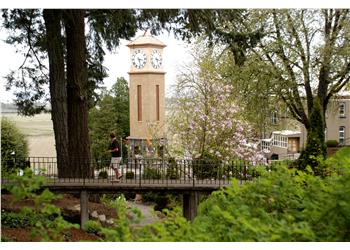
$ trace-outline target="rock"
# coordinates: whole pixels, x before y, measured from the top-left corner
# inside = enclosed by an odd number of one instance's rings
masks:
[[[138,204],[142,203],[142,195],[140,194],[136,194],[135,197],[135,203],[139,203]]]
[[[74,212],[80,212],[80,204],[79,204],[72,206],[64,208],[67,210]]]
[[[73,211],[80,211],[80,204],[78,204],[74,206],[72,208]]]
[[[91,214],[92,219],[93,218],[97,218],[95,219],[99,218],[99,216],[96,210],[94,210]]]
[[[107,222],[106,223],[111,225],[115,223],[114,222],[113,219],[109,219],[105,221]]]
[[[106,222],[106,215],[102,214],[103,215],[98,215],[99,220],[102,222]]]

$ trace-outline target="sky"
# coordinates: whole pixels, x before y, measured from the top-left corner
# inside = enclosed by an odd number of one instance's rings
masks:
[[[0,8],[32,8],[43,7],[60,8],[67,7],[74,8],[78,7],[91,8],[185,8],[270,8],[275,7],[292,8],[301,7],[305,8],[314,7],[320,8],[343,7],[350,8],[350,1],[340,0],[334,0],[330,1],[326,0],[313,1],[295,0],[287,0],[283,1],[277,0],[258,0],[236,1],[221,0],[211,1],[207,0],[197,1],[179,0],[172,2],[161,0],[143,1],[145,0],[121,1],[108,1],[107,5],[104,0],[96,1],[85,0],[82,7],[81,1],[61,0],[53,5],[51,1],[43,0],[33,0],[29,1],[19,0],[13,0],[9,1],[5,0],[0,2]],[[176,39],[171,35],[166,32],[156,37],[168,46],[164,50],[164,68],[167,73],[165,77],[166,91],[167,96],[171,96],[171,86],[175,83],[177,70],[183,63],[188,63],[191,59],[190,54],[184,42]],[[1,102],[11,102],[13,95],[9,92],[5,91],[5,81],[3,77],[9,73],[10,69],[17,69],[23,61],[23,56],[16,53],[14,47],[3,42],[6,37],[6,31],[0,27],[0,80]],[[130,65],[129,48],[125,46],[129,41],[124,40],[119,47],[114,53],[107,53],[105,57],[105,61],[104,65],[108,70],[109,77],[105,79],[105,87],[110,88],[115,82],[118,77],[124,77],[128,82],[129,78],[128,73]],[[142,34],[141,30],[135,37],[135,38]]]
[[[186,63],[191,60],[190,54],[186,43],[180,40],[175,39],[173,35],[165,32],[155,38],[159,39],[168,46],[164,48],[163,62],[166,73],[165,77],[166,93],[167,97],[171,95],[171,85],[175,84],[176,78],[177,70],[181,65],[182,63]],[[143,34],[143,31],[139,31],[134,38],[129,41],[127,40],[122,40],[120,46],[112,53],[110,53],[106,50],[104,66],[108,69],[108,76],[104,81],[104,86],[110,88],[116,81],[117,77],[123,77],[129,82],[129,76],[127,72],[130,70],[130,50],[126,45],[132,40]],[[4,77],[12,70],[18,69],[22,63],[24,58],[21,54],[17,53],[15,47],[4,42],[7,36],[7,31],[3,29],[0,29],[0,53],[1,57],[0,64],[1,102],[7,103],[12,102],[14,97],[11,91],[5,91],[5,81]]]

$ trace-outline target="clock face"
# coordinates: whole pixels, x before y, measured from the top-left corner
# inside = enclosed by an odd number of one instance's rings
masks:
[[[158,69],[162,65],[162,61],[161,52],[160,54],[159,50],[154,49],[152,52],[151,57],[151,65],[152,63],[153,68]]]
[[[146,55],[144,51],[140,49],[136,49],[132,56],[132,62],[134,66],[138,69],[140,69],[144,67],[146,63],[147,59]]]

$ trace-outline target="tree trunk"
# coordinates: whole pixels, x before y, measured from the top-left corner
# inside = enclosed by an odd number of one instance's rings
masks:
[[[307,130],[307,141],[305,149],[302,152],[299,159],[299,168],[304,169],[309,165],[317,175],[323,175],[323,169],[321,169],[322,165],[319,164],[319,160],[325,158],[326,156],[325,133],[324,135],[325,127],[325,120],[323,114],[323,110],[320,99],[317,96],[314,100],[312,110],[309,116],[310,126]]]
[[[64,62],[63,50],[61,32],[61,11],[57,10],[45,9],[43,12],[45,22],[47,42],[47,49],[49,60],[50,89],[51,103],[51,113],[55,137],[55,143],[57,158],[58,177],[64,177],[68,166],[68,142],[67,119],[67,93],[65,77]]]
[[[91,161],[90,150],[90,144],[88,126],[88,91],[86,51],[86,45],[84,27],[85,10],[74,9],[65,11],[66,44],[67,48],[67,93],[68,123],[69,152],[70,156],[70,173],[71,177],[90,177],[94,175],[90,165]]]

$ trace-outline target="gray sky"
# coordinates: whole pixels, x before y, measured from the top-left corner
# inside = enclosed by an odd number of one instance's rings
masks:
[[[313,0],[309,1],[301,0],[288,0],[284,1],[276,0],[267,0],[263,1],[259,0],[237,1],[218,0],[214,1],[204,0],[198,1],[178,0],[175,2],[170,2],[162,0],[158,0],[146,1],[142,0],[126,1],[108,1],[104,2],[104,0],[96,1],[86,0],[82,3],[81,1],[61,0],[53,4],[51,1],[43,0],[33,0],[29,1],[19,0],[10,0],[12,1],[2,0],[0,6],[0,8],[36,8],[39,6],[42,8],[48,7],[53,8],[102,8],[198,8],[302,8],[350,8],[350,1],[342,0]],[[166,94],[170,96],[170,86],[175,83],[177,69],[182,63],[190,61],[190,56],[182,41],[178,41],[171,35],[165,33],[156,37],[167,45],[164,52],[164,66],[166,73]],[[16,53],[14,47],[3,42],[6,36],[5,31],[0,28],[0,79],[1,102],[8,102],[13,99],[13,95],[9,92],[5,91],[3,76],[9,73],[9,69],[17,69],[23,61],[23,56]],[[104,66],[108,68],[109,77],[105,79],[105,85],[109,88],[115,81],[117,77],[123,77],[128,80],[128,72],[130,64],[129,60],[129,50],[125,45],[129,42],[124,40],[114,54],[106,54]],[[142,34],[141,31],[136,37]]]

